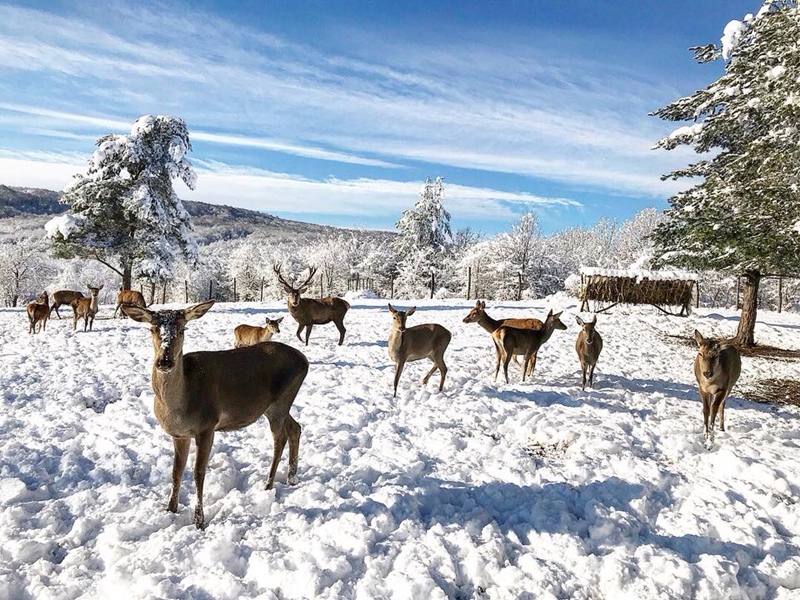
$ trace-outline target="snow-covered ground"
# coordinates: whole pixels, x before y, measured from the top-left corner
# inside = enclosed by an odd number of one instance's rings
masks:
[[[152,349],[146,325],[109,318],[113,307],[103,305],[93,333],[73,333],[70,319],[51,321],[43,334],[30,336],[22,309],[0,309],[0,597],[17,599],[116,598],[459,598],[800,598],[800,409],[743,401],[741,389],[764,377],[798,377],[798,362],[744,358],[741,379],[726,407],[727,432],[718,434],[712,451],[703,446],[701,409],[692,370],[694,348],[668,336],[690,336],[696,326],[705,335],[733,335],[738,320],[734,311],[700,311],[688,318],[670,318],[651,308],[619,308],[599,316],[597,328],[605,340],[592,391],[581,392],[575,346],[577,301],[560,295],[533,303],[489,302],[486,310],[493,317],[533,315],[543,318],[549,308],[563,309],[568,331],[556,331],[541,352],[534,378],[522,384],[515,366],[510,384],[492,381],[494,354],[489,335],[477,325],[461,322],[475,302],[421,300],[409,324],[438,322],[454,333],[446,358],[449,370],[443,394],[436,373],[424,390],[419,383],[430,362],[407,364],[396,399],[392,398],[393,369],[385,347],[391,320],[384,301],[352,299],[345,346],[337,347],[338,334],[332,325],[315,327],[308,348],[296,341],[291,316],[274,339],[302,349],[312,366],[291,412],[303,427],[298,486],[285,485],[286,453],[273,491],[263,489],[273,448],[265,419],[249,428],[216,436],[206,482],[205,511],[208,527],[204,532],[193,527],[194,486],[190,467],[185,472],[178,515],[167,512],[173,444],[154,419],[150,383]],[[264,315],[288,315],[284,302],[220,304],[186,329],[186,351],[232,347],[235,324],[262,324]],[[800,316],[761,312],[756,334],[760,343],[800,348]]]

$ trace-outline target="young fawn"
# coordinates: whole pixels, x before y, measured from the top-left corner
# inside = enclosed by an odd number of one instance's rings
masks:
[[[595,314],[591,322],[586,322],[576,315],[576,321],[582,328],[578,335],[575,347],[580,361],[582,373],[582,390],[585,390],[587,378],[587,369],[589,373],[589,384],[593,389],[593,377],[596,364],[599,356],[603,347],[603,341],[600,335],[595,328],[597,318]]]
[[[279,325],[283,317],[273,320],[266,316],[266,323],[264,327],[253,326],[245,324],[237,326],[234,330],[235,341],[234,346],[236,348],[253,345],[270,340],[274,334],[280,333],[280,329]]]
[[[707,448],[711,448],[714,441],[714,424],[718,413],[719,417],[720,430],[725,432],[724,421],[724,414],[725,402],[741,373],[741,358],[738,349],[734,346],[723,343],[715,339],[704,338],[700,332],[695,329],[694,336],[698,346],[698,353],[694,362],[694,371],[703,407],[704,434]]]

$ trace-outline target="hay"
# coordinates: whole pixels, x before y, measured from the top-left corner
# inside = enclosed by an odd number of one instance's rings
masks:
[[[676,306],[681,307],[681,313],[689,314],[695,282],[690,280],[673,280],[644,278],[632,276],[582,275],[582,281],[581,294],[582,306],[591,301],[597,303],[620,304],[648,304],[658,306]]]

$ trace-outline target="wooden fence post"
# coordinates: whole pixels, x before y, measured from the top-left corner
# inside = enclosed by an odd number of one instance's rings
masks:
[[[261,281],[260,292],[260,301],[263,302],[264,298],[264,280],[262,277]]]
[[[235,276],[233,279],[233,301],[236,302],[237,300],[237,282]]]
[[[188,284],[188,280],[186,280],[184,281],[185,285],[185,303],[187,303],[188,305],[189,299],[189,293]]]
[[[209,285],[208,300],[212,299],[213,295],[213,281],[211,278],[209,281]]]
[[[471,290],[472,270],[472,266],[468,267],[468,275],[467,290],[466,299],[470,301],[471,294]]]
[[[782,276],[779,276],[778,281],[778,312],[781,313],[782,311],[782,306],[783,284],[783,280]]]

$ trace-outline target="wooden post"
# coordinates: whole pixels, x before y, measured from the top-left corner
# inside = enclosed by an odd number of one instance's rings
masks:
[[[390,283],[391,281],[390,290],[390,299],[394,299],[394,289],[395,275],[393,272],[391,275]]]
[[[695,281],[696,291],[696,297],[695,308],[699,308],[700,300],[699,281]]]
[[[468,277],[467,290],[466,299],[470,301],[471,293],[472,271],[472,266],[468,267]]]
[[[781,313],[782,311],[782,306],[783,284],[783,280],[782,276],[779,276],[778,281],[778,312]]]
[[[522,285],[522,272],[518,272],[518,284],[517,301],[521,301]]]
[[[264,280],[262,277],[261,281],[260,290],[260,301],[263,302],[264,298]]]
[[[150,303],[148,304],[153,304],[155,301],[155,295],[156,283],[154,279],[150,281]]]
[[[186,280],[184,281],[185,285],[185,303],[187,303],[188,305],[189,299],[189,293],[188,284],[188,280]]]
[[[213,295],[213,281],[211,278],[209,281],[209,285],[208,300],[212,299]]]
[[[233,301],[236,302],[237,300],[237,282],[235,276],[233,279]]]
[[[430,292],[430,297],[432,300],[434,295],[435,281],[435,275],[433,271],[431,271]]]
[[[167,282],[166,278],[163,282],[162,299],[162,304],[166,304],[166,292],[167,286]]]

